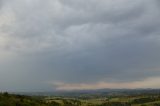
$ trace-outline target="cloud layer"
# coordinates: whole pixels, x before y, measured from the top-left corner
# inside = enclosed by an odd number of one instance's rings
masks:
[[[62,82],[66,84],[94,84],[95,88],[97,88],[95,83],[99,82],[110,83],[126,83],[126,87],[130,87],[127,83],[141,81],[150,78],[156,78],[160,76],[160,42],[160,23],[159,18],[160,16],[159,9],[160,2],[157,0],[115,0],[117,1],[109,0],[66,0],[49,0],[45,1],[41,0],[13,0],[15,1],[7,0],[0,0],[0,90],[20,90],[24,91],[41,90],[53,90],[57,88],[56,82]],[[101,88],[105,88],[109,86],[101,86]],[[147,83],[148,79],[142,83]],[[151,88],[156,86],[149,85]]]

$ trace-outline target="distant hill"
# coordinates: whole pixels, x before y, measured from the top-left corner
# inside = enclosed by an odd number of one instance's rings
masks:
[[[160,89],[100,89],[96,90],[82,90],[66,91],[54,91],[50,92],[52,91],[48,92],[11,92],[14,94],[18,94],[32,96],[63,96],[67,97],[65,96],[72,97],[79,97],[81,95],[97,95],[95,96],[100,95],[101,97],[104,96],[113,96],[111,95],[115,96],[114,95],[118,96],[119,94],[119,96],[128,95],[136,95],[140,94],[138,95],[148,94],[146,95],[151,94],[160,94]]]

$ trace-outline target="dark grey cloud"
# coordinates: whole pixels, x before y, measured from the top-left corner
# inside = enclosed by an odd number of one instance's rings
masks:
[[[158,0],[131,0],[118,0],[120,1],[104,0],[99,1],[97,0],[67,0],[50,0],[46,1],[38,0],[33,1],[31,0],[17,0],[13,1],[8,0],[4,1],[0,1],[1,12],[0,17],[0,51],[1,49],[0,57],[0,85],[2,90],[32,90],[51,90],[55,88],[49,83],[52,82],[81,83],[92,83],[101,81],[114,82],[132,82],[146,79],[147,78],[160,76],[159,66],[160,60],[160,45],[159,40],[160,28],[159,15],[160,17]]]
[[[1,8],[3,1],[4,0],[0,0],[0,8]]]

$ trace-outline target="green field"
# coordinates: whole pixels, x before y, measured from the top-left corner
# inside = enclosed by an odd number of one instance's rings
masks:
[[[118,97],[106,98],[102,98],[88,99],[84,100],[82,99],[66,98],[56,98],[54,97],[49,99],[47,97],[46,100],[49,104],[50,103],[55,102],[60,104],[60,106],[160,106],[160,96],[153,96],[147,95],[149,96],[145,96],[141,95],[143,96],[126,97]],[[70,105],[65,105],[68,104]]]

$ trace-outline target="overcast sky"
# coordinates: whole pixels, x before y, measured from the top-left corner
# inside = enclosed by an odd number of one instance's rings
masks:
[[[107,88],[160,88],[160,18],[160,0],[0,0],[0,91],[41,91],[64,90],[98,89]]]

